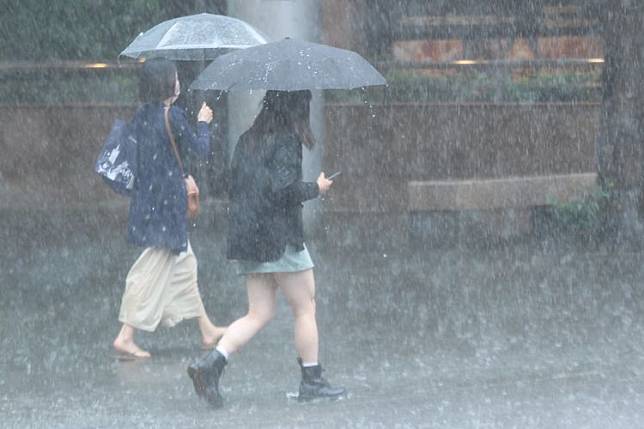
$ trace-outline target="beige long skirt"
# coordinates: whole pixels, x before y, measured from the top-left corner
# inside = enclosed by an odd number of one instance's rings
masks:
[[[169,250],[157,248],[146,248],[131,268],[126,279],[126,287],[122,300],[119,317],[119,321],[145,331],[153,331],[161,324],[170,328],[183,320],[201,316],[206,313],[198,290],[197,273],[197,261],[189,242],[186,251],[176,255]]]

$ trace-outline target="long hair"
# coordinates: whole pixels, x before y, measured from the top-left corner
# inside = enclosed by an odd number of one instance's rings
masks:
[[[146,60],[140,72],[139,85],[139,98],[141,102],[145,103],[165,100],[175,94],[175,87],[177,72],[177,68],[174,62],[163,58],[154,58]]]
[[[248,131],[253,134],[270,134],[278,132],[293,132],[299,139],[302,144],[309,148],[313,147],[315,141],[311,130],[309,121],[310,111],[311,92],[307,90],[297,91],[281,91],[269,90],[263,98],[261,110]]]

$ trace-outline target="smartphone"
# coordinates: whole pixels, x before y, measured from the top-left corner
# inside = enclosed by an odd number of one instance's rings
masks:
[[[341,171],[338,171],[327,177],[326,178],[326,179],[331,180],[332,180],[336,177],[341,174]]]

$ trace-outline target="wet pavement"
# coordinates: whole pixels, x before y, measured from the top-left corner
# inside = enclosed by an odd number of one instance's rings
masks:
[[[644,253],[638,249],[602,246],[581,246],[553,240],[507,243],[495,246],[435,248],[378,230],[361,235],[363,241],[353,241],[348,229],[336,228],[341,234],[319,232],[308,243],[316,265],[322,363],[331,382],[348,387],[351,396],[338,402],[301,405],[287,396],[298,389],[299,373],[291,340],[291,315],[282,299],[276,319],[230,362],[222,380],[225,408],[214,412],[196,398],[184,368],[200,352],[198,331],[194,320],[138,337],[141,344],[154,354],[149,362],[118,362],[109,346],[119,327],[116,319],[125,276],[138,251],[125,245],[121,221],[97,214],[65,213],[52,216],[35,213],[3,212],[0,233],[3,254],[0,266],[0,428],[116,428],[289,427],[416,428],[644,428]],[[224,260],[223,225],[200,226],[191,239],[199,261],[200,282],[207,310],[220,323],[228,323],[245,311],[245,293],[234,266]]]

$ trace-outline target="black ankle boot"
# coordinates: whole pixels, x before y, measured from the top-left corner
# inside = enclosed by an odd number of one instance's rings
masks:
[[[319,364],[311,367],[302,367],[302,360],[298,358],[298,363],[300,366],[302,375],[302,379],[300,384],[298,401],[307,401],[320,398],[334,399],[338,399],[346,394],[346,389],[342,387],[333,387],[321,376],[322,368]]]
[[[193,385],[198,396],[204,398],[212,407],[219,408],[223,406],[223,399],[219,391],[219,381],[227,362],[224,356],[215,349],[200,358],[188,367],[188,374],[193,381]]]

